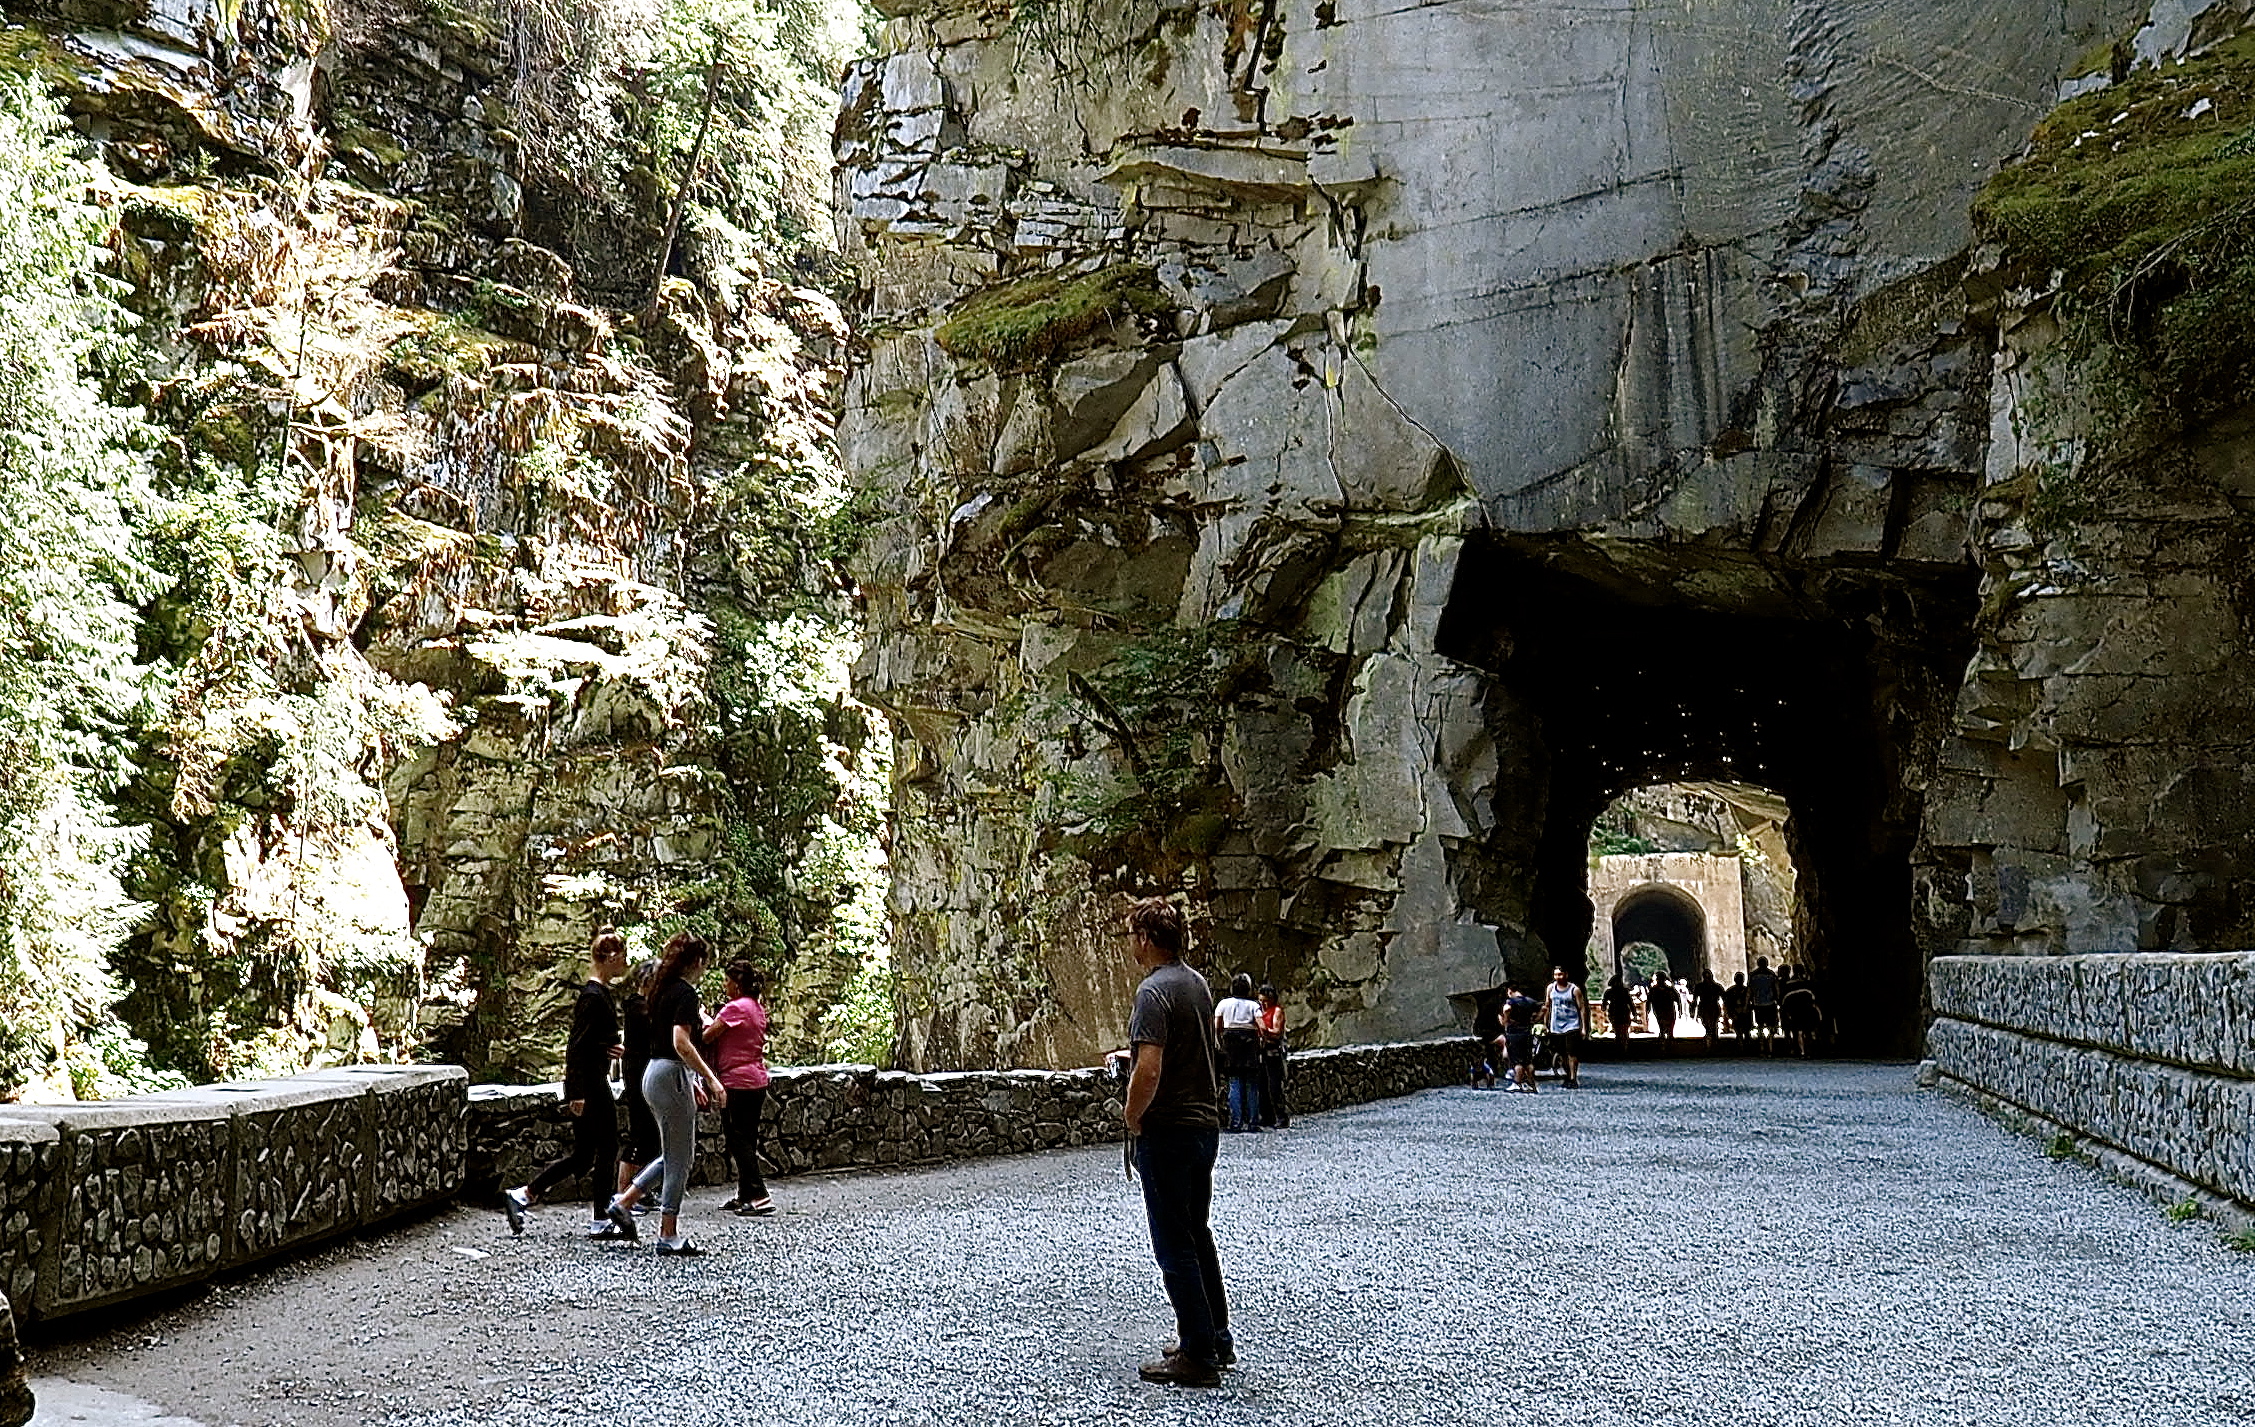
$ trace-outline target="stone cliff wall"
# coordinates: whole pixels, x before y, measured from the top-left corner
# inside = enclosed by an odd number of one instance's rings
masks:
[[[877,800],[859,788],[869,721],[846,697],[840,670],[852,618],[828,523],[845,501],[829,439],[844,334],[814,246],[753,252],[700,236],[738,197],[697,188],[671,264],[658,251],[683,158],[635,126],[663,105],[619,90],[628,55],[556,52],[559,24],[593,37],[626,12],[589,0],[530,16],[508,4],[84,4],[11,2],[0,67],[51,85],[85,138],[100,198],[116,212],[112,269],[144,323],[126,366],[159,431],[159,563],[178,577],[149,615],[143,643],[168,676],[121,817],[154,835],[131,890],[156,910],[117,955],[126,1019],[162,1066],[200,1077],[439,1050],[496,1076],[549,1073],[592,926],[651,930],[682,914],[778,972],[778,1042],[810,1043],[865,948],[839,950],[831,913],[873,887]],[[559,114],[537,89],[554,79],[580,107]]]
[[[1254,3],[999,6],[889,0],[884,52],[848,76],[839,199],[862,279],[842,445],[881,512],[860,566],[873,627],[857,686],[898,719],[893,900],[909,1061],[921,1067],[1056,1063],[1118,1034],[1125,976],[1106,940],[1113,892],[1188,887],[1214,967],[1273,978],[1317,1039],[1429,1034],[1461,1023],[1473,994],[1587,944],[1586,836],[1597,813],[1630,788],[1691,779],[1760,785],[1789,805],[1796,959],[1813,963],[1853,1046],[1907,1054],[1920,1039],[1925,959],[2029,933],[2029,948],[2244,945],[2235,687],[2249,645],[2228,592],[2237,509],[2176,483],[2097,517],[2082,600],[2056,598],[2009,445],[2059,412],[2028,412],[2011,373],[2042,331],[1974,219],[1977,201],[2064,96],[2156,73],[2231,36],[2246,7],[2103,0],[2049,7],[1925,0],[1617,7]],[[2183,121],[2223,144],[2246,121],[2224,89]],[[2191,740],[2215,778],[2179,772],[2161,745]]]
[[[570,1120],[558,1087],[471,1086],[459,1067],[374,1067],[322,1072],[276,1081],[218,1084],[91,1107],[45,1110],[0,1105],[0,1306],[21,1321],[50,1320],[201,1281],[212,1275],[436,1204],[459,1193],[481,1203],[569,1149]],[[911,1075],[852,1065],[777,1070],[764,1145],[776,1173],[901,1166],[1117,1141],[1120,1089],[1102,1069]],[[1292,1057],[1294,1109],[1310,1113],[1460,1082],[1472,1048],[1460,1041],[1317,1050]],[[697,1185],[732,1181],[717,1114],[700,1123]],[[14,1336],[0,1312],[0,1404],[6,1404]],[[560,1186],[556,1203],[585,1186]]]

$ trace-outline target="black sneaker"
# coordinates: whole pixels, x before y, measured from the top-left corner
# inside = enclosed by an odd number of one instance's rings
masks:
[[[1224,1338],[1215,1345],[1215,1361],[1224,1368],[1234,1367],[1237,1362],[1233,1341]],[[1169,1341],[1161,1347],[1163,1355],[1171,1357],[1180,1355],[1180,1344],[1175,1341]]]
[[[656,1253],[662,1256],[699,1256],[703,1251],[686,1238],[682,1237],[671,1240],[661,1238],[656,1243]]]
[[[1139,1365],[1139,1375],[1144,1381],[1189,1387],[1212,1388],[1221,1386],[1221,1374],[1218,1367],[1175,1353]]]
[[[529,1201],[515,1189],[505,1189],[502,1194],[503,1208],[513,1235],[521,1235],[524,1230],[526,1213],[530,1206]]]
[[[606,1208],[605,1216],[611,1227],[617,1230],[618,1236],[629,1242],[637,1242],[639,1237],[638,1227],[633,1215],[614,1201]]]

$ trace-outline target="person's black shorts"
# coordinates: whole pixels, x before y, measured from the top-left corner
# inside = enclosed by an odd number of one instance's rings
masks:
[[[1533,1065],[1533,1037],[1530,1031],[1507,1031],[1503,1038],[1509,1063],[1514,1066]]]
[[[1579,1029],[1567,1031],[1550,1031],[1547,1038],[1548,1049],[1554,1054],[1570,1058],[1579,1058],[1581,1054],[1582,1033]]]
[[[1753,1007],[1754,1024],[1758,1027],[1776,1030],[1780,1025],[1780,1012],[1778,1006],[1771,1005]]]

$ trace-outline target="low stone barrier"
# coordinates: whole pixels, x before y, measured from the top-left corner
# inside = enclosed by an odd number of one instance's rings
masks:
[[[0,1146],[9,1152],[0,1198],[26,1230],[0,1247],[8,1297],[19,1319],[55,1318],[204,1279],[218,1272],[444,1199],[461,1186],[465,1072],[453,1067],[361,1067],[271,1081],[226,1083],[117,1101],[50,1106],[0,1106]]]
[[[2152,954],[1936,958],[1928,979],[1936,1018],[1929,1031],[1929,1055],[1952,1086],[2151,1167],[2162,1182],[2215,1195],[2241,1210],[2255,1210],[2255,954]]]
[[[1121,1091],[1102,1070],[956,1072],[916,1075],[855,1064],[776,1069],[770,1086],[762,1137],[763,1159],[771,1172],[786,1175],[831,1169],[891,1167],[1116,1142],[1120,1137]],[[1468,1039],[1335,1048],[1296,1053],[1289,1058],[1290,1098],[1294,1113],[1320,1111],[1462,1082],[1474,1046]],[[466,1194],[483,1195],[527,1180],[536,1169],[570,1151],[572,1125],[558,1087],[472,1087]],[[734,1178],[717,1112],[701,1113],[693,1184],[727,1183]],[[558,1188],[552,1202],[586,1194],[584,1184]]]
[[[44,1107],[0,1105],[0,1283],[18,1321],[58,1318],[174,1288],[461,1194],[482,1199],[569,1150],[572,1124],[558,1087],[471,1086],[457,1067],[363,1066],[268,1081],[225,1083],[131,1099]],[[912,1075],[860,1066],[816,1066],[775,1071],[763,1143],[774,1172],[786,1175],[830,1169],[903,1166],[1117,1141],[1121,1091],[1101,1069]],[[1305,1051],[1290,1058],[1295,1114],[1359,1103],[1460,1081],[1473,1047],[1466,1040]],[[703,1115],[694,1183],[724,1183],[732,1177],[717,1113]],[[564,1186],[552,1197],[560,1203],[586,1186]]]

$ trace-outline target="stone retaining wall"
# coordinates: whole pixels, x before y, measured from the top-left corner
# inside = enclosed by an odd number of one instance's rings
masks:
[[[465,1073],[456,1067],[360,1067],[271,1081],[226,1083],[118,1101],[51,1106],[0,1106],[0,1150],[7,1151],[0,1192],[9,1230],[0,1250],[8,1297],[19,1319],[55,1318],[176,1286],[445,1198],[461,1186]]]
[[[227,1083],[119,1101],[44,1107],[0,1105],[0,1281],[18,1320],[57,1318],[178,1286],[461,1194],[479,1199],[568,1150],[571,1125],[557,1087],[470,1086],[459,1067],[369,1067],[325,1071],[276,1081]],[[768,1157],[778,1173],[906,1165],[1108,1142],[1119,1137],[1120,1091],[1100,1069],[914,1075],[854,1065],[777,1070],[769,1102]],[[1458,1082],[1472,1049],[1462,1040],[1311,1051],[1292,1057],[1294,1110],[1322,1110]],[[717,1115],[702,1119],[695,1183],[729,1179]]]
[[[1929,1031],[1929,1053],[1941,1074],[1957,1085],[2068,1130],[2244,1208],[2255,1208],[2255,953],[1944,957],[1933,960],[1928,976],[1935,1019]]]
[[[1113,1142],[1120,1138],[1120,1091],[1101,1070],[960,1072],[918,1075],[847,1065],[777,1069],[769,1091],[762,1154],[772,1173],[895,1166]],[[1334,1108],[1461,1082],[1473,1049],[1470,1041],[1448,1040],[1324,1049],[1291,1056],[1289,1097],[1295,1113]],[[569,1152],[572,1126],[556,1085],[535,1087],[476,1086],[471,1089],[467,1193],[484,1194],[527,1180],[536,1168]],[[717,1113],[701,1114],[694,1184],[726,1183],[733,1178]],[[575,1183],[550,1196],[557,1202],[586,1191]]]

